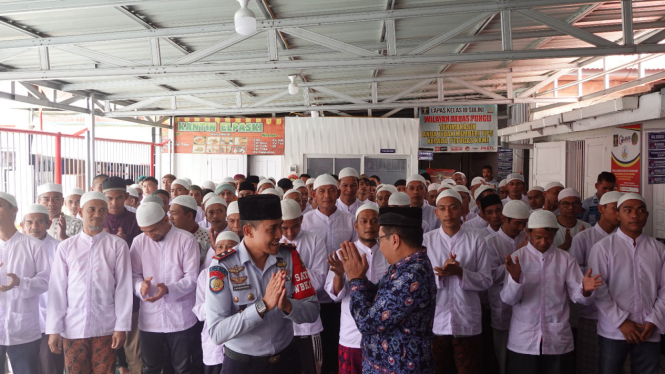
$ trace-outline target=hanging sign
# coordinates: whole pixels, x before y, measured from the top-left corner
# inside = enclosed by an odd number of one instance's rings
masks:
[[[174,153],[215,154],[279,155],[284,155],[284,118],[237,118],[205,117],[174,117],[175,144]]]
[[[648,184],[665,184],[665,132],[658,133],[648,133],[648,159],[647,163],[648,167]]]
[[[420,141],[420,147],[434,148],[434,152],[496,152],[498,148],[498,118],[496,105],[479,105],[475,106],[464,106],[430,107],[421,108],[420,123],[421,136]]]
[[[433,161],[434,153],[433,151],[429,151],[419,150],[418,153],[418,160],[423,161]]]
[[[641,124],[614,128],[613,145],[611,153],[611,172],[616,176],[617,182],[617,190],[625,193],[629,192],[640,193],[640,188],[641,144],[640,140],[641,134]]]

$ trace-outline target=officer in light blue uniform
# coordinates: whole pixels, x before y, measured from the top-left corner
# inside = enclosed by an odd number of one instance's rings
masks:
[[[293,324],[314,323],[319,315],[319,304],[307,271],[294,246],[280,244],[282,218],[280,200],[276,195],[256,195],[237,200],[244,234],[243,240],[238,246],[213,258],[209,271],[208,287],[206,291],[206,316],[209,326],[209,334],[213,343],[226,345],[222,374],[238,373],[243,374],[300,374],[300,362],[297,348],[293,340]]]
[[[603,194],[607,192],[614,191],[616,187],[616,179],[615,175],[609,172],[603,172],[598,175],[597,182],[595,183],[596,193],[582,202],[581,216],[577,218],[594,226],[600,219],[600,213],[598,209],[599,202]]]

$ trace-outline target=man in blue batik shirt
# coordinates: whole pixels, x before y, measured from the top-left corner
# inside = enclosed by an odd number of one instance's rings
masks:
[[[380,249],[390,266],[377,285],[367,280],[365,274],[369,266],[365,254],[361,257],[356,247],[348,241],[342,244],[342,261],[346,275],[350,279],[349,286],[351,290],[351,313],[362,335],[363,373],[434,373],[435,367],[431,349],[432,329],[435,310],[436,288],[432,266],[422,245],[423,234],[421,208],[381,208],[379,220],[380,229],[378,238]]]

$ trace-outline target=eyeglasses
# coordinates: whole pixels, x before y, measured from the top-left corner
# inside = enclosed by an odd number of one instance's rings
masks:
[[[377,242],[381,239],[389,236],[391,236],[394,234],[385,234],[387,235],[380,236],[376,238]]]
[[[582,205],[582,203],[577,201],[573,202],[560,202],[560,206],[564,208],[569,209],[571,206],[575,208],[580,208]]]

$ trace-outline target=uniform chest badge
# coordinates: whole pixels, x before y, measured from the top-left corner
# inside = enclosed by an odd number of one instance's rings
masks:
[[[284,268],[288,265],[287,264],[281,257],[277,257],[277,261],[276,266],[279,268]]]
[[[246,281],[247,277],[248,276],[244,276],[240,277],[230,277],[230,280],[235,284],[242,284]]]
[[[240,274],[239,273],[245,269],[245,267],[243,266],[234,265],[234,267],[227,270],[231,273],[235,274],[236,276]]]

